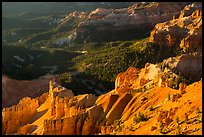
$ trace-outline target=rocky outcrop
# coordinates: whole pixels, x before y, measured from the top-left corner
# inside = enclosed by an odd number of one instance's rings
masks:
[[[98,106],[102,106],[103,110],[104,110],[104,114],[107,114],[113,105],[117,100],[119,97],[117,94],[112,94],[106,95],[107,94],[103,95],[102,95],[97,98],[96,103]]]
[[[94,119],[98,119],[100,116],[100,112],[102,112],[102,108],[98,106],[94,106],[96,100],[95,96],[91,94],[79,95],[74,97],[73,94],[64,94],[65,95],[63,98],[61,92],[64,92],[63,91],[59,91],[59,95],[55,94],[56,92],[52,92],[56,90],[57,90],[58,87],[52,88],[52,86],[49,86],[54,90],[50,90],[50,93],[54,93],[52,98],[51,96],[50,100],[51,98],[51,113],[53,117],[54,115],[54,119],[45,120],[43,125],[44,129],[44,130],[43,134],[48,135],[46,134],[58,135],[62,134],[66,135],[70,135],[77,134],[75,135],[86,134],[92,134],[96,133],[96,131],[91,129],[96,129],[95,124],[96,120]],[[71,93],[71,91],[67,91],[69,92]],[[69,123],[68,125],[66,124]]]
[[[124,109],[128,103],[132,98],[132,95],[127,93],[123,94],[122,94],[114,104],[107,114],[106,117],[108,121],[107,120],[107,125],[108,125],[112,124],[115,120],[119,119]]]
[[[72,117],[61,119],[55,119],[45,120],[43,125],[44,127],[44,135],[87,135],[94,134],[98,132],[98,124],[97,124],[95,119],[88,117],[87,118],[87,113],[80,113]]]
[[[64,112],[65,102],[69,100],[70,98],[74,97],[74,95],[71,90],[69,90],[57,84],[56,82],[50,81],[49,84],[49,97],[51,104],[50,108],[51,112],[52,117],[53,116],[56,115],[56,117],[60,117],[65,115]]]
[[[197,8],[195,3],[193,6],[192,4],[192,7],[196,7],[197,9],[192,13],[191,17],[192,19],[192,23],[187,26],[187,28],[189,28],[190,32],[189,30],[189,35],[188,35],[180,42],[180,46],[184,51],[188,53],[188,52],[192,53],[196,52],[197,54],[201,54],[202,52],[202,8],[198,7],[197,5]]]
[[[45,93],[40,96],[34,99],[38,100],[39,106],[43,104],[47,99],[49,97],[49,93],[47,92]]]
[[[2,108],[7,107],[9,107],[13,105],[16,105],[22,98],[27,97],[37,97],[41,95],[49,90],[49,86],[48,85],[50,80],[53,80],[59,83],[59,79],[58,76],[48,75],[43,76],[38,79],[30,80],[32,81],[22,80],[15,80],[11,79],[8,77],[3,75],[2,78]]]
[[[152,42],[162,44],[168,46],[179,46],[184,52],[185,53],[195,53],[193,52],[201,53],[202,51],[202,4],[197,2],[186,6],[184,8],[181,12],[178,18],[172,18],[174,19],[163,23],[158,23],[152,31],[150,35],[149,41]]]
[[[168,111],[160,111],[158,117],[157,118],[157,122],[160,122],[164,123],[164,126],[168,126],[173,120],[173,117],[175,114],[176,109],[174,108],[173,110],[172,108]]]
[[[32,99],[28,97],[26,97],[21,100],[18,105],[13,105],[13,106],[8,108],[4,108],[2,111],[2,128],[3,134],[12,134],[17,132],[18,128],[28,123],[29,121],[34,115],[37,112],[37,108],[39,107],[38,101],[36,99]]]
[[[35,129],[36,131],[37,126],[35,125],[30,124],[26,124],[26,125],[19,128],[17,134],[22,135],[30,135]]]
[[[46,135],[50,135],[65,134],[70,135],[77,134],[76,131],[77,116],[75,116],[71,118],[59,119],[55,119],[45,120],[43,124],[44,130],[43,134]],[[68,123],[70,124],[67,124]]]
[[[80,95],[73,98],[69,100],[70,101],[66,103],[65,106],[65,117],[71,117],[77,114],[77,113],[87,110],[85,109],[91,107],[95,104],[96,98],[94,95],[90,94],[86,94],[84,95]]]
[[[76,96],[72,98],[67,101],[63,102],[62,101],[57,103],[57,100],[55,100],[56,108],[54,116],[56,116],[48,120],[45,120],[43,125],[44,129],[43,135],[44,134],[53,134],[57,135],[62,134],[77,134],[75,135],[82,134],[95,134],[100,132],[101,127],[105,125],[106,122],[106,124],[110,124],[121,117],[121,115],[126,105],[132,97],[132,95],[130,94],[125,93],[125,94],[118,95],[104,94],[106,95],[100,97],[104,99],[100,99],[96,100],[96,97],[90,94],[80,95]],[[60,106],[66,105],[60,109],[57,108],[60,104]],[[69,123],[69,127],[68,128],[67,123]],[[62,129],[67,129],[65,130]]]
[[[137,80],[139,76],[140,70],[132,67],[130,68],[129,68],[124,72],[119,73],[116,78],[115,83],[115,89],[117,93],[123,93],[127,92],[131,89],[132,89],[134,85],[131,84],[136,83],[136,79]]]
[[[110,124],[121,117],[122,112],[126,105],[132,97],[132,95],[127,93],[123,94],[124,93],[118,94],[111,94],[111,93],[99,96],[98,100],[93,94],[87,94],[75,96],[75,97],[67,93],[64,97],[58,95],[63,91],[59,89],[60,85],[57,85],[51,81],[50,84],[50,92],[49,90],[51,105],[51,109],[50,107],[52,118],[48,119],[50,120],[45,120],[43,124],[43,130],[44,128],[43,134],[57,134],[55,135],[64,134],[95,134],[99,132],[101,127],[105,125],[105,123]],[[66,126],[68,122],[69,127]]]
[[[130,92],[134,90],[141,89],[142,91],[142,88],[147,89],[152,87],[150,86],[154,86],[153,85],[158,83],[158,80],[155,79],[158,77],[160,71],[161,71],[159,67],[157,65],[146,63],[145,68],[139,70],[139,69],[132,67],[128,68],[125,72],[122,72],[117,75],[115,82],[115,92],[118,93],[123,93]]]
[[[196,56],[188,54],[185,54],[181,56],[178,63],[177,63],[176,67],[179,71],[184,76],[190,80],[194,82],[199,81],[202,77],[202,56]]]
[[[172,60],[167,61],[168,66],[175,66],[171,68],[176,68],[181,74],[182,75],[187,78],[191,81],[194,82],[200,80],[202,76],[202,22],[202,4],[197,2],[196,2],[189,5],[185,6],[183,10],[181,12],[179,17],[169,21],[162,23],[157,24],[153,30],[152,31],[150,36],[149,41],[155,43],[165,46],[173,47],[175,52],[176,52],[176,50],[182,49],[184,54],[182,55],[178,58],[174,58],[174,61]]]
[[[146,3],[137,3],[134,5],[127,8],[117,9],[110,9],[98,8],[90,13],[85,20],[81,21],[76,28],[72,38],[72,42],[76,42],[80,43],[87,42],[99,42],[106,41],[125,40],[129,40],[134,39],[141,36],[141,34],[148,34],[149,32],[157,23],[172,19],[173,16],[178,16],[183,7],[189,3],[183,2],[179,3],[157,2],[148,2]],[[79,17],[81,19],[81,13]],[[102,35],[107,37],[101,37]],[[122,35],[117,35],[120,33]]]
[[[96,119],[98,119],[103,111],[102,107],[98,106],[94,106],[96,100],[95,96],[91,94],[79,95],[74,97],[72,91],[66,89],[66,90],[62,87],[51,81],[50,80],[50,85],[49,96],[51,103],[51,108],[50,108],[53,118],[44,121],[43,126],[43,130],[44,128],[43,134],[47,135],[50,134],[58,135],[62,134],[66,135],[81,134],[93,134],[97,133]],[[68,125],[66,124],[69,123]]]

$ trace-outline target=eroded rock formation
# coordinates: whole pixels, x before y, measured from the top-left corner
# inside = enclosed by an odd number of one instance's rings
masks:
[[[173,65],[182,75],[188,78],[192,81],[199,81],[202,75],[202,4],[197,2],[195,2],[184,7],[184,8],[181,12],[178,18],[175,18],[172,20],[157,24],[153,30],[152,31],[150,36],[149,41],[154,43],[161,44],[164,46],[168,46],[173,47],[177,50],[182,49],[184,54],[182,55],[178,58],[174,58],[173,57],[174,61],[170,60],[165,63],[169,65],[169,66]]]
[[[175,18],[172,20],[157,24],[153,30],[152,31],[150,35],[149,41],[152,42],[162,44],[168,46],[179,46],[183,49],[184,53],[195,53],[193,52],[201,53],[202,51],[202,4],[198,3],[192,3],[192,4],[185,6],[183,10],[181,12],[178,18]]]
[[[184,6],[189,4],[185,2],[177,3],[160,2],[162,3],[152,2],[147,2],[146,4],[138,3],[134,5],[127,8],[119,9],[108,9],[98,8],[92,11],[89,15],[81,14],[76,14],[81,18],[87,18],[80,22],[72,36],[72,41],[81,43],[86,42],[99,42],[104,41],[125,40],[129,40],[134,39],[141,36],[141,34],[148,34],[154,26],[158,23],[166,21],[172,19],[173,16],[179,16],[180,11],[182,10]],[[119,33],[122,35],[117,35]]]
[[[3,127],[3,134],[24,134],[65,135],[110,134],[139,134],[143,133],[154,134],[153,132],[159,133],[159,123],[163,124],[164,132],[167,128],[169,133],[174,134],[175,127],[171,126],[176,122],[174,120],[178,114],[182,118],[182,113],[186,112],[194,120],[194,111],[196,111],[195,106],[199,106],[199,110],[202,110],[201,104],[202,102],[200,97],[202,84],[201,81],[188,86],[184,84],[180,84],[180,90],[172,89],[168,87],[158,87],[156,81],[159,70],[155,65],[147,63],[144,68],[140,70],[132,67],[125,72],[117,77],[116,88],[121,86],[119,84],[126,86],[130,84],[137,85],[136,88],[141,87],[139,82],[142,78],[150,80],[146,83],[146,90],[144,91],[138,91],[133,89],[131,92],[124,90],[124,92],[116,92],[116,89],[97,97],[91,94],[87,94],[75,96],[74,95],[71,90],[66,89],[54,82],[50,81],[50,88],[49,92],[36,99],[25,98],[17,105],[10,108],[5,108],[2,113]],[[134,118],[139,112],[142,114],[145,113],[146,122],[142,122],[139,127],[134,124]],[[147,87],[147,84],[153,82],[154,86]],[[170,100],[166,101],[168,94],[170,94]],[[183,103],[190,108],[186,110]],[[149,129],[144,127],[150,125],[151,129]],[[147,109],[152,105],[152,110]],[[185,92],[181,94],[181,90],[185,90]],[[137,131],[132,129],[138,127]],[[40,100],[41,104],[40,107],[38,100]],[[137,73],[137,77],[133,76]],[[192,89],[196,90],[192,93]],[[45,102],[43,99],[47,97]],[[193,96],[193,99],[188,97]]]
[[[54,79],[47,81],[48,92],[34,99],[28,97],[24,98],[16,105],[9,108],[4,108],[2,112],[2,128],[3,134],[20,134],[43,135],[74,135],[101,134],[159,134],[176,134],[180,133],[185,134],[202,134],[202,80],[196,82],[190,85],[180,84],[180,89],[176,90],[169,87],[174,80],[170,80],[164,74],[170,74],[169,69],[162,69],[155,64],[146,63],[145,67],[141,69],[130,67],[124,72],[119,73],[115,82],[115,89],[98,97],[91,94],[86,94],[75,96],[72,91],[61,86],[60,85],[58,80]],[[117,10],[112,10],[98,9],[91,13],[89,17],[92,20],[105,21],[112,12],[117,16],[123,14],[127,11],[137,17],[142,17],[147,16],[151,19],[149,14],[154,15],[156,13],[148,13],[151,11],[157,11],[158,7],[164,8],[162,13],[158,11],[156,14],[166,17],[175,13],[181,8],[183,4],[174,5],[174,9],[167,3],[162,3],[163,7],[159,3],[154,3],[149,8],[152,10],[135,5],[127,9]],[[181,56],[164,60],[164,64],[167,64],[171,67],[176,67],[182,64],[179,68],[186,69],[186,62],[190,61],[193,64],[199,64],[189,56],[194,56],[196,59],[201,57],[197,51],[196,55],[185,54]],[[195,4],[186,6],[178,18],[174,19],[178,27],[177,21],[183,18],[186,19],[193,19],[198,17],[201,15],[200,11],[195,11],[191,12],[191,8],[196,7]],[[166,43],[170,46],[178,41],[176,37]],[[7,80],[2,81],[3,88],[8,90]],[[182,122],[181,121],[185,121],[185,115],[187,115],[189,119],[188,123]],[[179,132],[177,128],[179,122],[181,129]],[[178,116],[180,121],[175,121]],[[163,29],[159,29],[158,34]],[[198,29],[194,29],[193,34]],[[145,11],[146,16],[142,14]],[[193,26],[199,26],[199,23]],[[166,13],[171,10],[170,14]],[[185,23],[181,28],[185,27]],[[173,30],[177,30],[176,26]],[[199,68],[195,68],[195,70],[199,70]],[[142,24],[142,21],[137,24]],[[155,32],[155,37],[158,35]]]
[[[161,71],[159,67],[156,65],[147,63],[145,66],[145,68],[139,70],[139,69],[132,67],[128,68],[127,71],[119,73],[117,77],[116,76],[115,87],[115,91],[116,93],[120,93],[131,92],[131,91],[143,88],[149,89],[154,83],[158,83],[157,77],[158,77],[160,71]]]
[[[18,128],[28,123],[31,118],[36,114],[37,110],[38,106],[39,108],[38,100],[29,98],[30,97],[26,97],[21,100],[18,105],[13,105],[13,106],[8,108],[4,108],[2,111],[2,128],[3,134],[12,134],[17,132]]]

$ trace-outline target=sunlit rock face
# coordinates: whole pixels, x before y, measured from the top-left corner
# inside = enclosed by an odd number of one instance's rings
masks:
[[[20,127],[28,123],[31,118],[36,114],[37,110],[37,109],[39,106],[38,101],[36,99],[32,99],[28,97],[26,97],[21,100],[18,105],[7,108],[4,108],[2,111],[2,128],[3,134],[9,134],[16,133],[19,127]]]
[[[132,67],[129,68],[124,72],[119,73],[116,78],[115,85],[115,92],[118,93],[122,93],[131,92],[132,90],[144,88],[148,88],[153,84],[157,84],[158,82],[158,76],[160,71],[161,71],[159,67],[157,65],[146,63],[145,68],[141,69],[139,69]]]
[[[49,84],[49,92],[35,99],[32,99],[27,97],[22,99],[20,103],[9,108],[4,108],[2,112],[2,121],[3,129],[2,127],[3,134],[9,134],[56,135],[79,135],[102,134],[159,134],[159,131],[154,129],[162,122],[164,127],[171,127],[172,131],[168,134],[175,134],[172,124],[175,124],[174,120],[176,116],[183,118],[182,115],[184,112],[188,113],[189,117],[194,118],[194,114],[196,111],[196,106],[202,111],[202,102],[200,97],[202,85],[201,81],[192,84],[187,86],[184,84],[180,84],[180,89],[178,90],[172,89],[168,87],[159,87],[156,83],[158,82],[157,77],[159,70],[155,65],[147,63],[144,68],[140,70],[132,67],[126,70],[126,72],[119,74],[116,80],[116,87],[120,87],[120,85],[129,85],[128,81],[137,88],[145,86],[147,87],[146,91],[137,91],[130,92],[126,90],[119,92],[115,89],[98,97],[91,94],[85,94],[76,96],[69,90],[52,81]],[[118,126],[121,120],[125,123],[121,123],[122,127],[130,125],[134,126],[134,116],[140,112],[145,114],[145,117],[152,116],[147,121],[141,122],[139,130],[129,130],[129,128],[123,128],[122,130],[118,130]],[[150,90],[148,86],[152,82],[156,85]],[[157,110],[149,111],[149,106],[152,106]],[[167,96],[170,92],[170,101],[166,101]],[[151,127],[152,130],[147,130],[146,126]],[[193,124],[188,124],[189,127],[193,127]],[[148,81],[144,83],[144,79],[148,79]],[[122,78],[121,74],[125,75]],[[200,131],[195,133],[200,134]],[[137,75],[137,78],[133,75]]]

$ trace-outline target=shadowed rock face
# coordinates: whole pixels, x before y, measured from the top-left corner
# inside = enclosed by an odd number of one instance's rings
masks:
[[[56,82],[59,82],[58,78],[52,75],[48,75],[41,77],[38,79],[33,80],[29,81],[25,80],[18,81],[20,80],[15,80],[11,79],[6,76],[2,76],[2,108],[17,104],[21,99],[28,96],[31,97],[35,97],[39,96],[44,93],[48,91],[49,87],[48,85],[49,81],[50,80],[55,79]]]
[[[150,3],[145,6],[141,7],[143,6],[138,7],[138,4],[136,4],[127,8],[119,9],[105,9],[99,8],[93,11],[88,15],[87,14],[86,20],[82,21],[76,28],[73,37],[72,41],[77,42],[97,42],[108,41],[123,40],[127,40],[136,39],[137,37],[141,37],[141,35],[145,35],[149,34],[149,33],[157,23],[166,21],[172,19],[173,16],[178,16],[185,5],[189,4],[184,2],[178,3],[174,3],[162,2],[160,3]],[[78,17],[81,17],[80,13]],[[122,35],[118,35],[119,32]]]
[[[176,66],[177,69],[186,77],[193,81],[199,81],[202,77],[202,56],[195,56],[187,54],[183,54],[179,60],[178,64]]]
[[[126,94],[128,93],[124,94],[118,98],[118,99],[114,104],[107,114],[106,117],[108,119],[107,124],[108,125],[112,124],[115,120],[119,119],[121,115],[124,110],[124,109],[128,103],[132,98],[132,95],[130,94]]]

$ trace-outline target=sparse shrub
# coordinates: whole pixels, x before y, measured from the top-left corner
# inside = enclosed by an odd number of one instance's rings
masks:
[[[134,123],[136,124],[142,121],[146,121],[148,119],[143,115],[145,114],[138,112],[140,113],[137,113],[133,119]]]
[[[159,132],[162,133],[163,133],[163,129],[164,127],[162,122],[160,120],[159,127]]]
[[[145,92],[147,89],[145,85],[142,89],[142,92]]]
[[[151,105],[149,108],[149,111],[153,111],[154,109]]]
[[[179,126],[179,117],[177,115],[176,120],[176,122]]]
[[[120,126],[124,123],[123,120],[119,120],[118,122],[118,126],[119,124]]]
[[[131,124],[129,128],[129,130],[134,131],[136,130],[133,128],[133,124]]]
[[[179,135],[181,135],[182,131],[181,133],[181,127],[182,126],[178,125],[176,130],[176,134]]]
[[[185,123],[188,123],[188,116],[186,112],[185,115]]]
[[[200,112],[199,107],[197,107],[196,110],[196,117],[198,117]]]
[[[202,117],[198,120],[201,122],[202,122]]]
[[[137,89],[133,89],[128,91],[131,93],[138,93],[140,91]]]
[[[168,101],[170,101],[170,91],[167,96]]]
[[[125,123],[121,120],[118,120],[118,122],[116,128],[118,131],[122,131],[123,125],[121,124]]]

